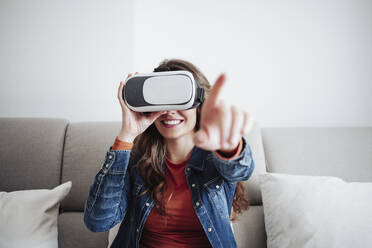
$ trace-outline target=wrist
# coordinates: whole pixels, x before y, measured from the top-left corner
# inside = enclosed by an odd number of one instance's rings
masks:
[[[237,146],[226,148],[222,148],[217,150],[223,153],[232,153],[233,152],[237,149],[238,145]]]
[[[235,153],[238,149],[242,141],[242,140],[241,138],[238,144],[237,142],[237,145],[224,148],[222,148],[218,149],[219,152],[226,153]]]
[[[118,139],[121,141],[126,142],[133,143],[133,142],[136,137],[136,136],[125,133],[120,132],[119,136],[118,134]]]
[[[224,159],[229,159],[227,160],[233,159],[238,156],[241,152],[243,147],[243,141],[242,138],[236,148],[230,151],[225,151],[217,150],[215,153],[219,158]]]

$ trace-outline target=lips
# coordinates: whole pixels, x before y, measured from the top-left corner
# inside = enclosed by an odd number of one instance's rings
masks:
[[[176,126],[180,125],[183,121],[184,120],[176,119],[168,119],[166,120],[162,120],[161,122],[163,125],[164,126],[167,128],[175,127]]]

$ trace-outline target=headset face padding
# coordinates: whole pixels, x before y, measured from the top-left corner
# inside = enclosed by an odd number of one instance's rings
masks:
[[[148,112],[168,110],[183,110],[195,108],[201,104],[204,100],[204,90],[190,72],[186,71],[167,71],[165,72],[156,72],[144,74],[137,74],[127,79],[127,80],[123,89],[123,97],[129,108],[137,112]]]

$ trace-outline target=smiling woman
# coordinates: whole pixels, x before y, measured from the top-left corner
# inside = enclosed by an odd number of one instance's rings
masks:
[[[87,227],[94,232],[107,230],[122,221],[117,236],[110,247],[236,247],[236,243],[229,220],[235,220],[237,214],[248,208],[248,202],[243,182],[251,176],[254,166],[250,147],[244,137],[249,131],[252,122],[248,114],[233,106],[228,106],[217,98],[225,82],[224,75],[220,76],[212,88],[202,73],[191,63],[181,60],[165,60],[154,70],[155,72],[184,70],[189,71],[205,90],[206,100],[198,107],[185,110],[173,110],[153,112],[148,115],[130,110],[122,99],[123,84],[121,83],[117,94],[123,111],[122,129],[108,153],[106,159],[111,165],[98,173],[88,195],[84,220]]]

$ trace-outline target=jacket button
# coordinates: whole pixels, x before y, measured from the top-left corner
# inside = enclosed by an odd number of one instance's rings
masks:
[[[187,171],[190,171],[190,168],[187,168]]]
[[[139,232],[139,229],[137,227],[136,231]]]
[[[112,159],[113,156],[111,155],[110,154],[108,158],[111,159]]]
[[[208,232],[211,232],[212,230],[212,228],[208,228]]]
[[[216,188],[219,189],[219,185],[216,185]]]
[[[192,187],[195,187],[195,184],[192,184]]]
[[[146,205],[147,206],[151,205],[147,202]]]
[[[199,206],[201,204],[198,202],[196,202],[196,206]]]
[[[109,164],[106,164],[105,167],[108,168],[109,166]]]

